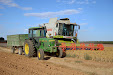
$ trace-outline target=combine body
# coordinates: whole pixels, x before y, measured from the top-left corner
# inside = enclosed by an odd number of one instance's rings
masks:
[[[51,37],[59,40],[62,41],[76,42],[77,40],[77,33],[79,28],[80,30],[80,26],[75,23],[70,23],[70,20],[67,18],[62,19],[58,20],[56,19],[58,18],[51,18],[49,21],[49,23],[46,23],[41,26],[46,26],[47,30],[46,36],[49,37]]]

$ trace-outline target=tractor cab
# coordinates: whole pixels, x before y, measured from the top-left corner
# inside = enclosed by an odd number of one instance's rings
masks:
[[[41,38],[46,37],[46,28],[44,27],[31,27],[33,28],[29,28],[29,35],[28,33],[29,38],[35,38],[40,37]]]
[[[29,29],[28,38],[32,40],[34,40],[32,41],[36,44],[35,45],[39,44],[39,39],[42,38],[46,38],[46,33],[47,31],[45,27],[32,27],[30,28]]]

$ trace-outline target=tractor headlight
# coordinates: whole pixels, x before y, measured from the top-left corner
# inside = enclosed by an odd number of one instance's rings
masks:
[[[49,47],[51,46],[49,45],[48,45]]]

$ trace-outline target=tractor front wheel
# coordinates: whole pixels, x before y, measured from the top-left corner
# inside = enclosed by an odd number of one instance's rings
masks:
[[[56,56],[60,58],[64,57],[63,56],[63,52],[61,47],[58,47],[58,49],[56,53]]]
[[[43,49],[39,49],[37,52],[37,55],[39,60],[43,60],[44,58],[44,53]]]

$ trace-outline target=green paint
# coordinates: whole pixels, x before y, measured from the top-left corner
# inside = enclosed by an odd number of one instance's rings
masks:
[[[59,43],[73,43],[73,41],[70,41],[58,40]],[[64,38],[63,36],[61,35],[57,35],[52,37],[56,39],[57,38]],[[73,38],[74,39],[78,38],[77,37],[73,37]],[[72,38],[65,38],[66,39],[72,39]],[[78,39],[77,42],[78,43],[79,43]]]
[[[39,41],[41,44],[39,48],[40,49],[42,49],[46,52],[57,52],[57,46],[56,48],[55,44],[56,46],[55,39],[49,38],[40,38]],[[37,50],[38,50],[38,49],[37,48]]]
[[[32,28],[28,28],[31,29],[43,29],[43,27],[30,27]]]
[[[16,35],[8,35],[7,38],[7,46],[23,46],[24,44],[25,39],[28,38],[28,34],[18,34]]]
[[[61,35],[55,35],[57,36],[53,36],[53,38],[63,38],[63,36]]]
[[[73,41],[70,41],[58,40],[59,43],[73,43]]]

